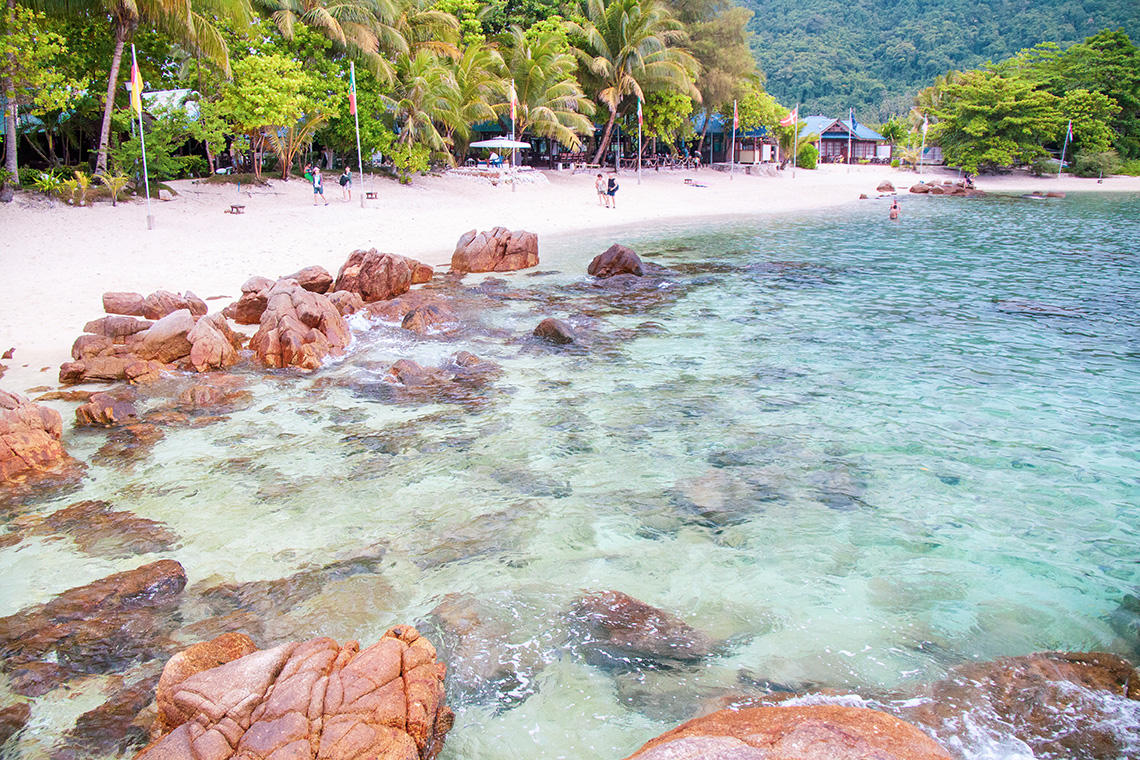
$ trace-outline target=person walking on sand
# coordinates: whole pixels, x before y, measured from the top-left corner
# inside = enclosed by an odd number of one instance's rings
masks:
[[[900,212],[900,207],[896,198],[892,203],[889,213],[889,218],[892,220],[898,220]]]
[[[607,192],[606,184],[601,173],[598,173],[596,179],[595,186],[598,197],[598,205],[609,206],[609,199]]]
[[[339,179],[339,183],[342,188],[342,200],[346,201],[351,201],[352,193],[352,173],[347,165]]]
[[[616,209],[616,193],[619,187],[615,177],[608,178],[606,193],[608,201],[607,206]]]
[[[327,200],[324,195],[323,188],[323,184],[321,172],[319,168],[315,166],[311,167],[312,175],[312,181],[314,197],[313,205],[317,206],[317,196],[319,195],[325,206],[329,205]]]

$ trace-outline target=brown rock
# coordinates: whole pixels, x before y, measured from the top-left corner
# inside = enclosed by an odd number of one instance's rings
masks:
[[[892,193],[896,191],[895,185],[888,180],[884,180],[877,186],[876,190],[881,193]]]
[[[232,319],[238,324],[248,325],[259,324],[261,316],[264,312],[268,301],[268,289],[261,291],[244,292],[239,300],[225,307],[222,312],[225,317]]]
[[[31,705],[27,703],[16,703],[0,709],[0,747],[26,725],[31,715]]]
[[[296,280],[299,285],[308,291],[323,294],[328,292],[334,281],[330,273],[321,266],[309,266],[295,273],[282,278]]]
[[[59,379],[60,384],[74,384],[88,382],[114,382],[127,380],[126,367],[132,360],[121,357],[107,357],[95,356],[80,361],[63,363],[60,368]]]
[[[647,743],[626,760],[678,760],[682,758],[731,758],[735,760],[903,760],[951,760],[952,756],[918,728],[884,713],[869,709],[826,705],[760,707],[737,710],[724,710],[688,722]]]
[[[161,378],[168,370],[167,366],[156,360],[143,360],[131,357],[126,362],[123,368],[123,373],[127,381],[134,384],[144,384],[154,382]]]
[[[417,269],[425,266],[412,259],[390,253],[381,253],[375,249],[354,251],[339,271],[334,288],[335,292],[344,290],[356,293],[367,303],[380,300],[386,300],[407,292],[416,281]],[[423,272],[419,269],[419,276],[423,277]]]
[[[105,313],[138,317],[144,316],[145,299],[141,294],[130,292],[106,292],[101,299]]]
[[[923,183],[919,183],[911,186],[909,189],[909,193],[922,194],[927,194],[931,192],[931,186]]]
[[[63,750],[56,757],[119,755],[126,746],[145,744],[149,737],[149,731],[140,715],[149,707],[152,702],[159,674],[156,672],[135,682],[116,689],[102,705],[79,716],[74,725],[64,736]]]
[[[430,266],[417,261],[413,261],[412,284],[421,284],[429,282],[434,278],[434,268]]]
[[[66,461],[66,454],[60,442],[62,434],[62,419],[59,413],[47,407],[34,403],[22,396],[0,390],[0,484],[34,473],[52,469]]]
[[[142,751],[135,760],[189,760],[208,757],[228,758],[236,749],[240,756],[268,758],[369,758],[373,760],[429,760],[437,755],[454,717],[445,704],[443,681],[445,667],[437,661],[434,647],[409,626],[397,626],[386,632],[379,642],[361,652],[356,641],[341,646],[326,637],[255,652],[212,669],[192,674],[180,681],[166,679],[157,726],[174,727]]]
[[[426,368],[410,360],[402,359],[392,365],[383,378],[384,382],[411,387],[447,382],[450,380],[450,376],[441,370],[433,368]]]
[[[68,535],[82,552],[95,555],[127,557],[135,555],[169,550],[179,542],[178,535],[162,524],[125,511],[115,511],[109,503],[96,500],[85,500],[70,505],[51,514],[33,531],[33,535],[51,532]]]
[[[176,728],[178,724],[169,724],[170,717],[181,714],[174,701],[175,688],[180,686],[189,678],[199,673],[213,669],[258,651],[257,645],[244,633],[226,632],[209,641],[198,643],[174,655],[166,664],[158,681],[155,696],[155,702],[158,709],[158,718],[153,725],[152,738],[156,739]]]
[[[340,356],[352,338],[347,323],[326,296],[305,290],[291,280],[281,280],[269,293],[268,307],[262,317],[259,329],[249,343],[259,361],[270,367],[294,367],[306,370],[317,370],[328,356]]]
[[[158,320],[147,331],[140,342],[134,348],[134,353],[140,360],[155,360],[167,364],[188,356],[193,348],[188,336],[195,326],[195,320],[187,307],[172,312]]]
[[[205,304],[195,297],[194,299],[200,306],[193,307],[188,297],[182,295],[160,290],[149,295],[145,300],[143,311],[143,316],[152,320],[159,320],[180,310],[186,310],[194,314],[195,308],[199,309],[202,315],[206,313]]]
[[[431,304],[418,307],[407,313],[400,325],[405,329],[420,334],[424,334],[441,331],[445,325],[455,323],[456,317],[447,307],[440,304]]]
[[[534,335],[552,343],[561,345],[573,343],[576,337],[573,331],[568,325],[561,321],[553,318],[546,318],[534,329]]]
[[[120,670],[136,661],[152,658],[161,652],[172,623],[163,617],[171,612],[186,582],[185,572],[179,563],[172,560],[161,560],[132,570],[115,574],[81,587],[70,589],[49,602],[0,619],[0,667],[9,670],[27,664],[41,662],[74,673],[105,673]],[[55,662],[45,662],[49,655]]]
[[[603,253],[595,257],[588,267],[588,274],[601,278],[605,278],[622,274],[631,274],[642,277],[644,273],[641,260],[634,251],[620,244],[614,244]]]
[[[93,357],[98,356],[109,349],[114,345],[113,339],[105,336],[89,334],[84,334],[79,336],[73,344],[71,354],[73,359],[80,360]]]
[[[228,367],[238,362],[238,353],[242,345],[242,339],[230,327],[225,317],[220,313],[200,318],[186,336],[191,345],[190,356],[190,364],[199,372]]]
[[[503,227],[496,227],[488,232],[468,231],[459,238],[451,262],[451,271],[456,273],[502,271],[513,271],[539,265],[537,234],[524,231],[510,231]]]
[[[131,423],[138,421],[138,413],[136,408],[128,401],[107,393],[94,393],[87,403],[82,405],[76,409],[76,421],[79,426],[100,426],[109,427]]]
[[[571,611],[571,619],[580,628],[585,651],[593,662],[608,665],[627,664],[641,660],[692,661],[708,656],[712,652],[714,644],[710,636],[691,627],[679,618],[620,592],[608,591],[586,595],[577,601]]]
[[[153,323],[130,316],[121,316],[111,315],[87,323],[84,328],[84,332],[109,338],[113,341],[149,329]]]
[[[268,292],[277,282],[267,277],[254,275],[250,277],[241,287],[240,290],[243,294],[254,292]]]
[[[1140,700],[1140,673],[1120,657],[1105,653],[1068,653],[1050,652],[1000,659],[993,662],[968,664],[953,670],[947,678],[928,687],[921,704],[906,714],[906,718],[934,729],[940,736],[965,734],[962,716],[968,713],[975,725],[1012,735],[1030,747],[1034,756],[1097,759],[1121,758],[1132,745],[1126,729],[1115,722],[1124,700]]]
[[[336,291],[327,295],[342,316],[353,314],[365,308],[364,300],[356,293],[348,291]]]
[[[1050,190],[1044,193],[1046,198],[1057,198],[1062,199],[1066,197],[1066,192]]]
[[[388,322],[402,322],[408,313],[417,308],[433,305],[442,305],[446,303],[440,295],[431,291],[423,289],[416,289],[389,300],[379,301],[367,304],[365,308],[370,315]]]

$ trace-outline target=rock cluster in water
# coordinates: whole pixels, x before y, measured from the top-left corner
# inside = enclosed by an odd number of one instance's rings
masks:
[[[479,232],[473,229],[463,234],[458,240],[451,262],[451,270],[456,273],[503,272],[538,266],[538,235],[525,231],[512,231],[500,226],[489,231]]]
[[[944,180],[941,184],[920,182],[909,187],[909,193],[936,195],[978,197],[985,195],[984,191],[978,190],[969,185],[964,181],[958,181]]]

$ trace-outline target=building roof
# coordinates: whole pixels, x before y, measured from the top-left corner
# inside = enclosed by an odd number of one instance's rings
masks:
[[[709,120],[708,134],[724,134],[731,135],[732,129],[731,121],[726,119],[718,113],[713,113]],[[738,130],[737,138],[763,138],[767,133],[767,129],[762,126],[748,131]],[[699,135],[704,130],[705,116],[704,112],[695,116],[692,121],[694,131]]]
[[[853,131],[850,126],[851,122],[847,120],[835,119],[821,115],[803,117],[802,121],[805,125],[805,134],[818,134],[823,139],[848,139],[849,135],[854,139],[868,141],[883,141],[887,139],[868,126],[855,120]],[[839,127],[835,131],[827,132],[834,127]]]

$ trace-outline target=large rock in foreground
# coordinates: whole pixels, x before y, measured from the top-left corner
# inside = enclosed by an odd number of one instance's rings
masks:
[[[354,251],[339,271],[333,290],[357,293],[365,303],[393,298],[408,291],[412,285],[430,281],[433,274],[432,268],[412,259],[394,254],[380,252],[375,249]]]
[[[189,675],[163,673],[156,699],[159,714],[155,729],[163,734],[137,755],[135,760],[226,760],[231,757],[248,758],[355,760],[429,760],[437,755],[454,718],[446,704],[443,683],[445,666],[437,661],[435,648],[411,626],[397,626],[388,630],[377,644],[360,651],[357,641],[341,645],[326,637],[252,653],[211,669],[197,672],[180,661],[167,667]]]
[[[603,253],[595,257],[589,265],[587,270],[588,274],[600,278],[605,278],[622,274],[630,274],[643,277],[644,272],[641,260],[633,250],[620,244],[614,244]]]
[[[328,356],[340,356],[351,340],[351,334],[347,323],[327,296],[307,291],[293,280],[281,280],[269,291],[267,307],[260,320],[260,328],[250,341],[250,347],[265,366],[277,368],[292,367],[308,370],[317,370]]]
[[[5,483],[18,477],[50,469],[68,458],[60,442],[62,432],[62,419],[59,413],[47,407],[39,405],[20,395],[0,390],[0,483]]]
[[[905,715],[909,719],[932,728],[939,736],[958,735],[965,740],[967,731],[988,730],[1001,735],[1011,734],[1032,749],[1033,757],[1096,760],[1130,756],[1136,745],[1129,728],[1119,717],[1126,712],[1140,714],[1135,701],[1140,699],[1140,674],[1127,662],[1114,654],[1047,652],[980,663],[972,663],[953,669],[946,679],[931,685],[918,706]],[[970,714],[969,724],[961,717]]]
[[[864,708],[819,705],[763,707],[735,710],[724,710],[688,722],[648,743],[626,760],[687,760],[696,758],[746,760],[949,760],[952,756],[918,728],[884,713]]]
[[[451,270],[456,273],[479,272],[504,272],[537,266],[539,262],[537,234],[525,231],[510,231],[503,227],[496,227],[489,232],[478,232],[473,229],[462,235],[459,239],[451,261]]]

